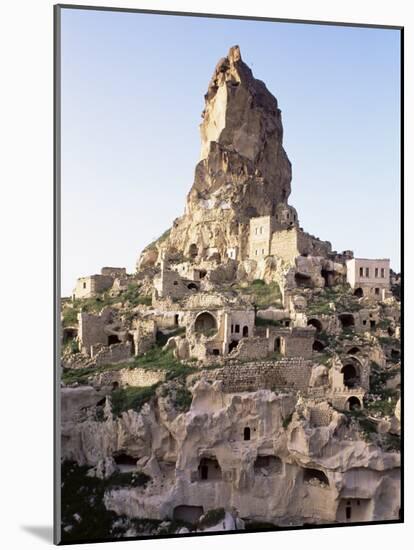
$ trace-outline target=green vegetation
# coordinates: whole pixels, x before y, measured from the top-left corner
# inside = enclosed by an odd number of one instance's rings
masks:
[[[376,362],[371,362],[370,383],[370,393],[380,399],[366,402],[366,411],[374,415],[387,416],[393,416],[395,408],[400,392],[394,389],[387,389],[386,386],[387,381],[395,376],[400,372],[398,368],[386,369],[388,370],[382,369]]]
[[[120,363],[116,364],[112,364],[106,365],[100,367],[92,368],[88,368],[66,369],[63,370],[61,380],[67,385],[75,383],[82,385],[86,385],[89,383],[89,379],[94,376],[108,371],[116,371],[125,368],[133,368],[133,364],[129,363]]]
[[[260,326],[266,327],[269,326],[281,327],[285,326],[283,320],[264,319],[256,316],[255,321],[255,326],[261,327]]]
[[[186,386],[182,386],[177,388],[175,396],[175,405],[177,410],[181,412],[187,412],[190,408],[192,401],[192,395]]]
[[[188,367],[175,358],[171,350],[163,350],[158,347],[154,347],[144,355],[136,358],[133,364],[133,367],[138,367],[150,370],[164,370],[168,371],[166,376],[167,380],[178,378],[192,373],[197,370],[193,367]]]
[[[379,343],[383,346],[394,347],[394,348],[399,350],[400,348],[400,342],[398,339],[391,337],[378,337],[378,339]]]
[[[242,294],[251,297],[254,305],[261,309],[271,306],[281,306],[281,292],[278,283],[274,282],[267,284],[262,279],[256,279],[249,285],[236,285],[233,289]]]
[[[192,401],[192,395],[188,388],[184,384],[175,386],[165,385],[161,386],[161,394],[164,398],[168,396],[174,404],[177,411],[182,412],[187,412],[190,408]]]
[[[66,461],[62,463],[61,472],[62,522],[62,542],[80,542],[84,540],[96,540],[123,535],[122,529],[112,527],[113,523],[121,519],[130,522],[125,516],[120,516],[106,509],[104,503],[104,495],[106,490],[124,486],[143,486],[151,479],[143,473],[127,474],[117,473],[105,480],[87,476],[88,466],[79,466],[74,462]],[[148,525],[152,520],[135,520],[134,525],[138,531],[144,532],[143,522]],[[152,524],[155,529],[161,523],[153,520]]]
[[[112,401],[112,412],[114,417],[118,416],[123,412],[130,410],[139,411],[144,404],[148,403],[151,399],[155,397],[156,388],[158,387],[159,383],[146,387],[132,387],[128,386],[124,388],[118,388],[114,390],[111,395]]]
[[[332,309],[330,307],[330,303],[334,303],[336,312],[338,313],[349,312],[356,312],[363,308],[357,297],[353,296],[351,289],[348,285],[340,285],[333,287],[326,287],[318,294],[313,295],[308,304],[307,310],[309,315],[319,315],[332,313]]]
[[[152,305],[152,297],[149,295],[141,294],[140,289],[141,285],[135,282],[129,283],[127,289],[123,291],[119,298],[123,305],[126,303],[133,307],[140,305],[144,305],[148,306]]]
[[[166,344],[169,338],[181,335],[184,335],[186,331],[185,327],[178,327],[178,328],[172,331],[165,332],[161,331],[157,331],[156,336],[156,342],[157,346],[162,347]]]
[[[214,526],[225,518],[225,512],[224,508],[218,508],[216,509],[210,510],[203,515],[198,522],[197,527],[200,528],[206,528]]]
[[[395,434],[388,433],[383,436],[382,448],[386,451],[389,452],[400,452],[401,448],[401,438],[400,436]]]

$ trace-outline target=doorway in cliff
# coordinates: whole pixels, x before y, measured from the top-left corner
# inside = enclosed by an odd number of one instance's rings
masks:
[[[113,457],[116,464],[118,468],[121,473],[126,473],[136,471],[137,467],[137,462],[138,458],[132,456],[125,453],[116,453]]]
[[[222,479],[222,474],[220,466],[216,458],[209,458],[203,457],[200,461],[198,469],[199,475],[199,480],[204,481],[216,481]]]

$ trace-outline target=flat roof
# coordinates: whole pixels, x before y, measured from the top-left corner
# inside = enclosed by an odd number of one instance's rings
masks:
[[[348,260],[347,261],[347,262],[354,261],[390,261],[390,259],[388,258],[353,258]]]

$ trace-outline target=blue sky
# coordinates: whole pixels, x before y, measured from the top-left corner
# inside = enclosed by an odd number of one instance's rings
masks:
[[[293,166],[292,193],[288,201],[297,208],[302,228],[331,243],[335,250],[351,249],[360,257],[390,257],[392,269],[399,270],[400,182],[400,36],[397,30],[154,15],[150,14],[62,9],[62,293],[69,296],[77,277],[98,272],[103,265],[125,266],[131,273],[141,250],[170,226],[174,218],[182,215],[200,151],[199,125],[208,83],[218,60],[226,55],[230,46],[238,44],[244,60],[278,99],[284,127],[284,146]]]

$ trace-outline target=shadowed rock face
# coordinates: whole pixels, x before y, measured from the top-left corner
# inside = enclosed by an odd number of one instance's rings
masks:
[[[175,222],[170,238],[170,245],[178,250],[186,252],[191,243],[196,243],[199,249],[216,248],[221,255],[229,247],[238,246],[243,254],[247,239],[248,222],[252,216],[273,215],[277,205],[286,201],[290,193],[291,165],[282,145],[283,131],[280,112],[276,99],[267,89],[263,82],[254,78],[251,69],[242,61],[239,48],[235,46],[230,49],[228,56],[220,60],[217,65],[205,96],[205,108],[202,114],[203,120],[200,126],[201,138],[201,159],[196,167],[194,183],[188,195],[185,215]]]

